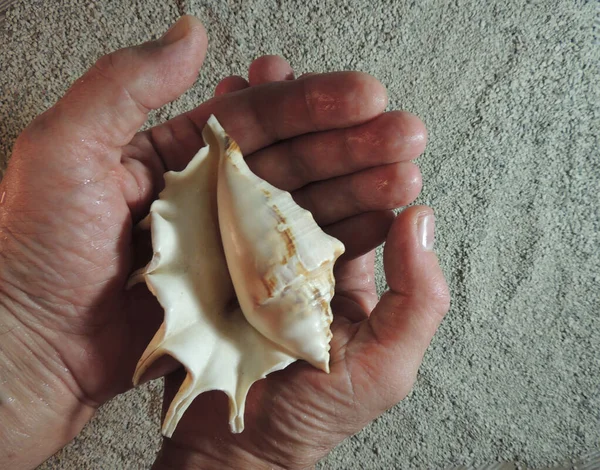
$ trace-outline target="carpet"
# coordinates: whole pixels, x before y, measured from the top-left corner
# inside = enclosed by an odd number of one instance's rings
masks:
[[[574,460],[600,450],[600,240],[599,69],[600,51],[599,2],[593,1],[518,0],[481,2],[462,0],[252,1],[141,1],[30,0],[13,3],[0,23],[0,168],[8,158],[16,137],[33,117],[48,108],[101,54],[159,36],[181,13],[193,13],[205,23],[210,41],[208,58],[194,87],[181,98],[150,116],[149,126],[167,119],[208,99],[219,79],[230,74],[246,74],[247,66],[258,55],[275,52],[287,58],[298,73],[357,69],[373,74],[388,87],[391,109],[402,108],[421,116],[430,133],[427,151],[419,160],[425,186],[418,202],[434,207],[437,220],[436,249],[451,289],[452,307],[426,355],[412,394],[361,432],[342,443],[319,466],[324,469],[449,468],[460,464],[470,468],[501,461],[514,461],[519,468],[545,468],[559,464],[572,466]],[[149,469],[159,445],[160,380],[119,397],[102,408],[80,436],[39,468],[82,469]],[[386,286],[379,275],[380,291]]]

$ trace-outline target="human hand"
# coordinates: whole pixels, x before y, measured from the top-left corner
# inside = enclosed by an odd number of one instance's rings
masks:
[[[388,211],[369,212],[412,201],[419,192],[418,171],[409,160],[416,157],[424,147],[424,130],[414,118],[402,113],[388,113],[352,128],[296,137],[251,155],[248,160],[253,169],[279,187],[290,190],[299,203],[311,209],[320,223],[347,245],[348,253],[335,265],[336,293],[332,303],[334,318],[331,348],[331,373],[327,375],[307,364],[299,362],[254,384],[246,400],[245,429],[241,434],[231,434],[228,423],[228,400],[224,393],[210,392],[199,396],[185,413],[172,438],[165,441],[154,469],[183,468],[221,469],[232,468],[310,468],[346,437],[357,432],[381,413],[404,398],[411,389],[424,353],[439,323],[449,307],[448,289],[433,250],[434,219],[431,209],[423,206],[411,207],[396,217]],[[223,95],[259,85],[293,79],[293,71],[282,58],[267,55],[255,61],[249,69],[249,83],[240,77],[228,77],[217,86],[216,95]],[[378,303],[374,280],[374,247],[382,241],[387,236],[384,258],[386,276],[390,290]],[[165,411],[186,374],[183,370],[166,378]],[[369,198],[380,201],[367,208]],[[398,146],[400,141],[413,142],[406,147]],[[288,163],[301,170],[289,171]]]
[[[142,287],[126,292],[124,287],[134,261],[133,225],[143,216],[161,188],[164,170],[181,170],[202,144],[200,131],[208,116],[214,113],[247,155],[255,172],[273,183],[293,190],[298,202],[313,211],[318,221],[347,244],[348,258],[370,251],[384,239],[393,215],[386,210],[412,201],[420,189],[420,176],[413,164],[398,161],[414,158],[424,146],[424,131],[419,121],[407,114],[383,113],[386,97],[380,84],[366,75],[349,73],[318,75],[302,81],[270,84],[221,96],[180,117],[147,132],[136,133],[149,111],[173,100],[194,82],[206,51],[206,37],[201,25],[188,16],[163,40],[103,57],[55,106],[35,120],[17,140],[10,164],[0,189],[0,325],[3,335],[0,358],[8,385],[0,412],[7,409],[12,418],[0,432],[0,462],[35,465],[73,437],[90,417],[97,406],[129,387],[135,364],[159,324],[162,313],[154,298]],[[369,256],[347,263],[347,286],[370,270],[351,268],[370,263]],[[357,295],[357,302],[374,301],[372,296]],[[356,232],[352,240],[345,240],[342,234]],[[19,433],[30,437],[18,442]],[[346,145],[353,155],[346,159]]]

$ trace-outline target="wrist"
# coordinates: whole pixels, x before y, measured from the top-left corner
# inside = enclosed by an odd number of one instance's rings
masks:
[[[316,466],[291,467],[284,463],[264,460],[255,455],[238,448],[233,449],[229,447],[224,450],[217,439],[209,444],[204,451],[178,446],[170,440],[165,440],[152,470],[232,470],[236,469],[269,470],[280,470],[292,468],[306,470],[313,470]]]
[[[0,291],[0,468],[32,468],[41,463],[71,440],[81,429],[94,413],[94,409],[78,400],[72,392],[67,370],[56,352],[43,338],[21,323],[17,310],[17,302]]]

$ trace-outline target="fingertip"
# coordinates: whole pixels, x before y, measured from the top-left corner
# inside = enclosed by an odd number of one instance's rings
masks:
[[[161,38],[160,41],[164,43],[172,43],[186,36],[202,42],[206,44],[208,42],[206,29],[201,21],[196,17],[192,15],[183,15],[177,20]]]
[[[398,237],[407,238],[401,235],[416,223],[417,218],[421,215],[429,214],[434,216],[434,212],[431,207],[424,205],[415,205],[407,208],[397,215],[395,224],[391,231],[391,236]]]
[[[165,75],[179,69],[190,73],[184,73],[183,76],[187,84],[187,88],[193,84],[204,61],[206,56],[208,45],[208,37],[205,27],[199,19],[191,15],[184,15],[177,20],[155,43],[163,50],[165,55],[171,58],[172,62],[165,71]],[[177,62],[186,64],[185,68],[174,66]]]
[[[356,82],[355,86],[360,90],[360,94],[367,98],[363,104],[367,107],[366,111],[370,111],[375,116],[384,112],[388,104],[388,95],[386,87],[376,78],[368,73],[356,71],[352,73]]]
[[[415,163],[409,162],[411,163],[405,163],[406,167],[405,174],[406,181],[405,185],[406,191],[406,204],[410,204],[418,197],[421,192],[423,185],[422,175],[419,167]]]
[[[324,74],[311,75],[303,79],[304,87],[304,98],[308,105],[315,125],[318,130],[329,129],[336,127],[346,127],[369,121],[384,112],[388,101],[387,90],[376,78],[366,73],[353,71],[351,72],[336,72]],[[347,119],[351,116],[352,120]]]
[[[418,166],[412,162],[401,162],[399,163],[391,164],[380,168],[379,171],[385,172],[389,171],[389,180],[387,175],[378,183],[375,186],[380,194],[385,194],[387,200],[393,203],[393,208],[405,206],[412,203],[420,194],[422,187],[422,178],[420,170]]]
[[[390,247],[387,254],[391,257],[390,262],[390,268],[394,268],[396,258],[404,258],[412,253],[421,251],[423,247],[419,243],[419,239],[417,230],[419,220],[429,216],[434,218],[434,212],[430,207],[422,205],[417,205],[406,208],[398,214],[388,234],[386,242]],[[388,273],[394,279],[395,272]]]
[[[62,131],[69,138],[98,142],[112,149],[127,145],[146,120],[148,111],[162,106],[176,99],[190,87],[196,80],[206,54],[207,42],[206,30],[200,21],[192,16],[183,16],[161,38],[136,46],[121,49],[99,58],[87,73],[75,82],[54,108],[59,117],[45,124],[53,127],[55,135]]]
[[[214,96],[219,96],[248,88],[250,86],[247,80],[240,76],[234,75],[225,78],[220,81],[215,88]]]
[[[248,74],[248,80],[251,86],[261,85],[260,84],[294,79],[294,73],[290,64],[283,57],[276,55],[264,55],[254,60],[249,67]]]
[[[405,120],[403,132],[407,139],[413,146],[418,155],[424,152],[425,148],[426,148],[428,135],[426,127],[422,120],[417,116],[408,112],[402,112],[404,116]]]
[[[148,110],[157,108],[177,98],[193,84],[204,61],[207,50],[207,37],[205,28],[197,18],[187,15],[177,20],[159,39],[147,42],[137,46],[120,49],[98,59],[93,68],[87,73],[108,83],[103,86],[106,95],[112,86],[113,89],[123,85],[134,100]],[[123,101],[123,96],[118,95],[113,91],[111,98]],[[105,101],[104,106],[115,104]],[[90,80],[82,80],[89,83]]]
[[[386,136],[385,140],[389,147],[385,150],[402,155],[402,159],[415,159],[424,152],[427,142],[427,130],[422,120],[414,114],[404,111],[391,111],[383,115],[377,120],[378,132],[381,136]]]
[[[204,61],[207,53],[208,45],[208,35],[205,27],[201,21],[197,18],[190,15],[186,15],[185,18],[188,23],[190,31],[190,35],[193,39],[192,40],[198,43],[198,48],[201,61],[200,62],[200,66]]]

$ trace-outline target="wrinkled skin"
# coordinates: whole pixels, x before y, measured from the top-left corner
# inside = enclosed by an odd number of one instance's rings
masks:
[[[18,138],[0,192],[0,324],[7,333],[0,349],[0,358],[31,357],[26,383],[35,388],[37,373],[51,386],[30,392],[50,400],[50,411],[31,411],[32,422],[15,424],[17,431],[25,429],[33,439],[4,447],[0,429],[0,461],[34,466],[72,438],[101,404],[129,388],[136,361],[160,324],[163,311],[142,284],[126,291],[125,283],[133,268],[143,262],[148,241],[132,230],[163,186],[162,176],[165,170],[181,170],[203,144],[200,132],[210,114],[215,114],[229,134],[238,142],[253,171],[273,184],[292,193],[298,203],[312,211],[319,225],[346,244],[347,252],[336,267],[331,373],[327,375],[300,362],[255,384],[248,398],[244,433],[234,436],[228,431],[226,397],[214,391],[199,398],[189,409],[171,440],[167,440],[155,468],[235,468],[242,465],[308,468],[337,444],[406,396],[413,383],[423,354],[448,307],[448,290],[432,249],[433,219],[431,208],[414,206],[395,217],[391,209],[413,202],[421,188],[420,172],[412,161],[425,149],[425,126],[407,112],[384,112],[388,98],[382,85],[371,76],[353,72],[314,74],[294,79],[290,66],[277,56],[264,56],[251,64],[248,80],[229,76],[217,86],[214,98],[191,111],[149,131],[138,133],[149,112],[176,98],[194,83],[206,52],[206,35],[199,21],[185,16],[164,39],[102,57],[53,108],[37,118]],[[374,282],[374,248],[386,240],[385,270],[390,291],[378,302]],[[178,387],[183,373],[175,370],[166,380],[166,405]],[[177,365],[166,363],[156,374],[173,371]],[[8,427],[6,442],[14,435]]]

